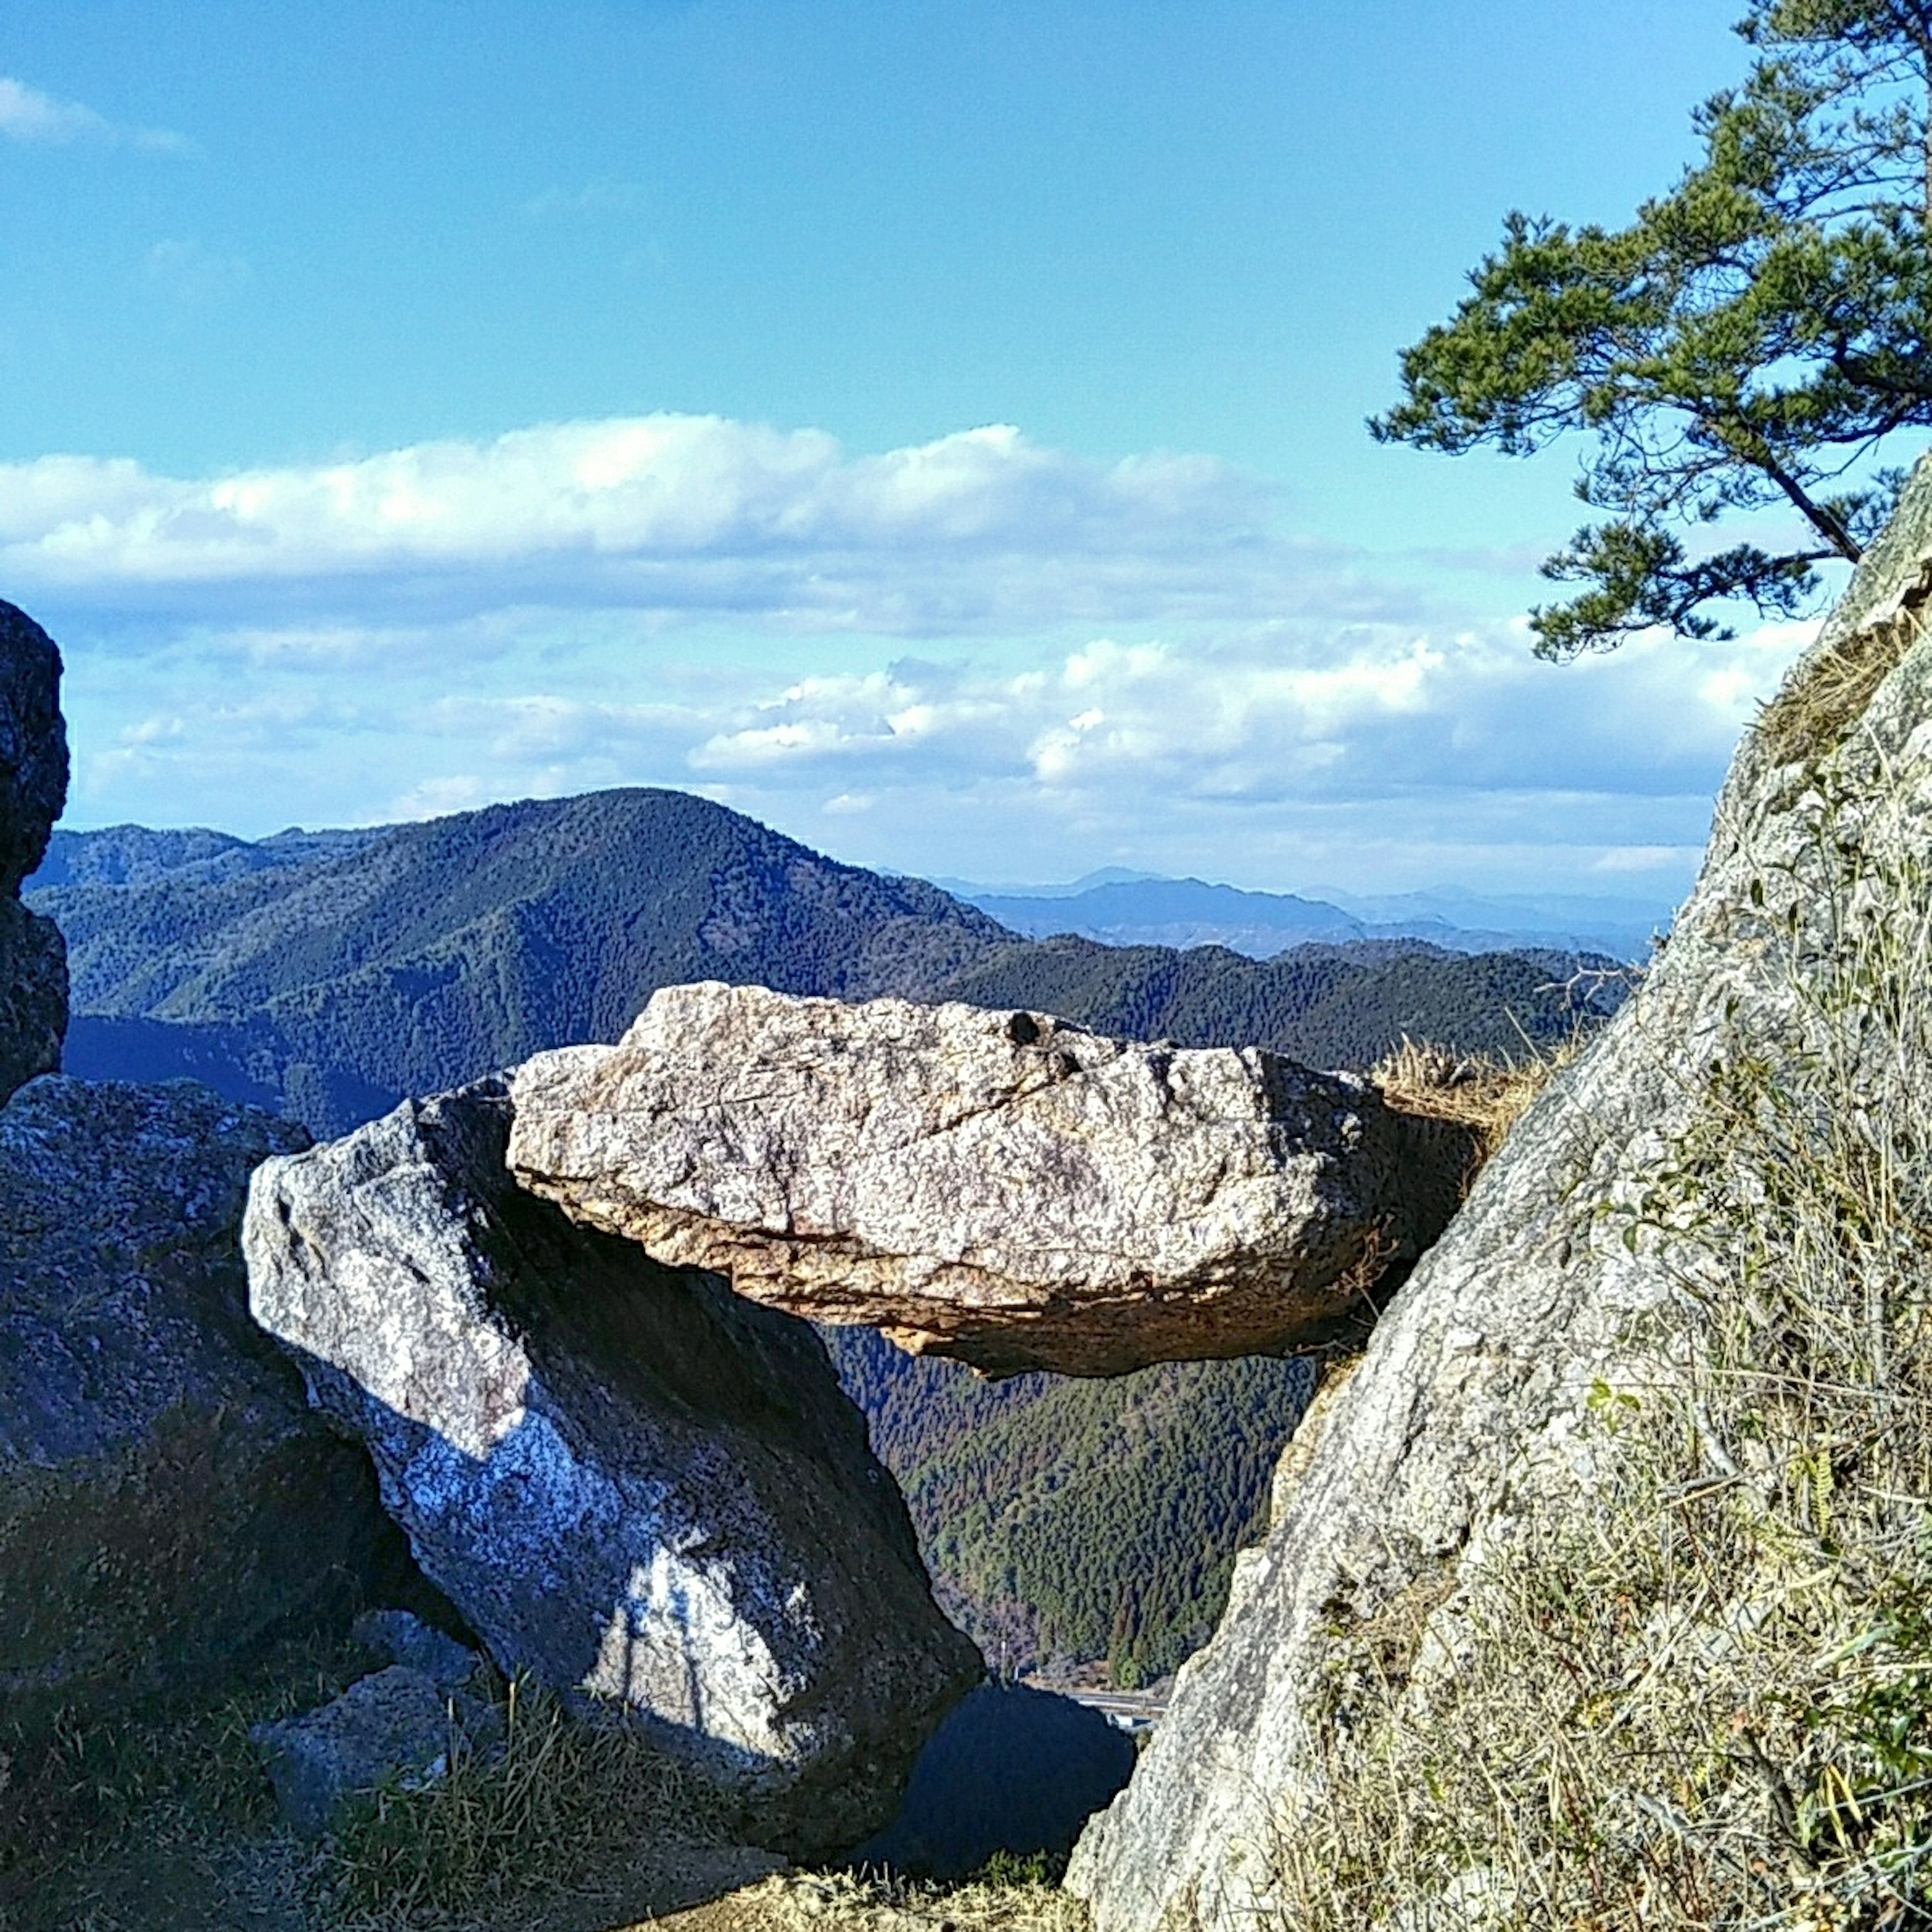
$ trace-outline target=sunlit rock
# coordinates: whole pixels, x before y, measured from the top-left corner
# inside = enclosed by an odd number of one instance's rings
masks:
[[[586,1224],[630,1238],[666,1264],[716,1268],[743,1295],[816,1320],[877,1326],[914,1351],[956,1356],[988,1372],[1120,1373],[1154,1361],[1280,1351],[1329,1333],[1390,1266],[1412,1261],[1452,1213],[1474,1147],[1462,1128],[1396,1114],[1365,1082],[1309,1070],[1264,1049],[1184,1049],[1111,1040],[1041,1015],[882,999],[856,1005],[708,982],[661,990],[616,1047],[578,1047],[536,1055],[512,1076],[517,1110],[508,1155],[518,1180]]]

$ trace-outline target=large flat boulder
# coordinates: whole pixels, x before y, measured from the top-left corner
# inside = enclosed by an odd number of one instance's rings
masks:
[[[808,1327],[737,1298],[716,1276],[668,1268],[514,1187],[503,1162],[512,1109],[500,1084],[404,1106],[343,1140],[266,1164],[254,1180],[244,1232],[254,1316],[299,1364],[316,1408],[365,1444],[417,1559],[507,1672],[526,1672],[584,1710],[634,1717],[706,1778],[752,1794],[788,1843],[829,1850],[854,1842],[886,1821],[923,1741],[981,1669],[977,1655],[934,1606],[904,1506]]]
[[[1126,1792],[1084,1834],[1067,1877],[1102,1932],[1293,1923],[1433,1927],[1632,1922],[1907,1922],[1924,1908],[1922,1859],[1885,1854],[1895,1790],[1918,1790],[1882,1752],[1924,1728],[1923,1624],[1895,1622],[1923,1534],[1923,1352],[1927,895],[1932,854],[1932,461],[1926,462],[1815,648],[1738,752],[1698,884],[1634,999],[1528,1111],[1378,1324],[1358,1366],[1321,1395],[1280,1468],[1265,1545],[1242,1556],[1221,1629],[1187,1666]],[[1904,1430],[1898,1475],[1873,1486],[1870,1445]],[[1883,1710],[1886,1742],[1862,1757],[1860,1712]],[[1844,1426],[1812,1427],[1807,1405],[1835,1403]]]
[[[93,1086],[54,1076],[32,1083],[0,1112],[0,1720],[32,1724],[61,1705],[124,1711],[137,1700],[205,1691],[274,1637],[346,1622],[363,1598],[394,1587],[400,1543],[380,1510],[366,1458],[308,1412],[298,1376],[249,1318],[237,1232],[249,1171],[263,1158],[302,1144],[302,1130],[190,1084]]]
[[[1461,1129],[1396,1114],[1365,1082],[1309,1070],[1264,1049],[1189,1049],[1123,1042],[1039,1014],[880,999],[856,1005],[707,982],[660,990],[618,1045],[539,1054],[516,1071],[509,1161],[518,1180],[584,1223],[632,1239],[662,1262],[725,1273],[740,1294],[817,1321],[876,1326],[910,1349],[958,1357],[992,1374],[1036,1368],[1088,1376],[1121,1373],[1156,1360],[1276,1352],[1325,1335],[1390,1267],[1412,1261],[1448,1219],[1474,1149]]]
[[[68,777],[68,748],[58,698],[62,665],[58,650],[44,630],[17,608],[0,600],[0,1105],[29,1078],[58,1068],[67,1023],[68,992],[65,951],[53,922],[26,910],[18,902],[21,883],[39,865],[65,799]]]

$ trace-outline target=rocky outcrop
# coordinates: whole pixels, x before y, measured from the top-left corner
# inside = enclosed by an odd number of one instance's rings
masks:
[[[303,1837],[319,1837],[340,1822],[356,1800],[386,1784],[416,1789],[448,1774],[454,1759],[500,1745],[502,1725],[494,1707],[405,1665],[394,1664],[356,1682],[324,1706],[298,1717],[254,1726],[249,1736],[262,1756],[284,1821]]]
[[[58,1077],[35,1082],[0,1112],[0,1718],[28,1724],[59,1704],[127,1709],[137,1699],[205,1690],[277,1636],[346,1621],[367,1592],[394,1587],[400,1542],[381,1513],[366,1459],[308,1412],[298,1377],[250,1321],[236,1233],[249,1170],[262,1158],[302,1144],[302,1130],[194,1087],[91,1086]]]
[[[518,1180],[584,1223],[636,1240],[660,1262],[728,1273],[739,1294],[814,1320],[878,1326],[911,1350],[956,1356],[992,1374],[1030,1369],[1108,1376],[1160,1360],[1278,1351],[1328,1333],[1390,1264],[1413,1259],[1448,1220],[1473,1150],[1462,1129],[1394,1114],[1364,1082],[1309,1071],[1269,1052],[1130,1045],[1036,1014],[880,1000],[856,1005],[710,982],[661,990],[616,1048],[580,1047],[538,1055],[516,1071],[509,1160]]]
[[[1523,1118],[1444,1235],[1382,1316],[1358,1368],[1318,1405],[1282,1466],[1266,1545],[1243,1556],[1222,1628],[1180,1674],[1168,1713],[1124,1795],[1083,1836],[1067,1882],[1091,1904],[1099,1932],[1150,1932],[1170,1918],[1232,1927],[1275,1910],[1271,1883],[1324,1804],[1324,1766],[1346,1633],[1403,1613],[1439,1659],[1456,1658],[1459,1598],[1528,1522],[1559,1522],[1586,1510],[1606,1452],[1592,1408],[1632,1384],[1656,1385],[1630,1354],[1646,1322],[1697,1335],[1682,1256],[1636,1226],[1711,1094],[1712,1070],[1744,1060],[1776,1085],[1804,1012],[1815,1012],[1839,944],[1831,922],[1851,916],[1885,925],[1882,880],[1918,880],[1893,917],[1922,917],[1923,880],[1932,874],[1932,652],[1919,612],[1932,580],[1932,462],[1921,466],[1888,535],[1868,557],[1822,638],[1735,760],[1700,881],[1634,999]],[[1462,1905],[1413,1898],[1390,1924],[1520,1923],[1480,1872],[1457,1875]],[[1665,1850],[1685,1840],[1675,1774],[1655,1803]],[[1711,1624],[1714,1647],[1763,1612]],[[1718,1448],[1708,1481],[1726,1477]],[[1553,1758],[1546,1803],[1557,1804]]]
[[[21,883],[41,862],[51,830],[64,803],[68,776],[68,748],[58,699],[62,662],[54,643],[33,620],[11,604],[0,601],[0,1105],[28,1078],[58,1069],[68,1017],[66,953],[57,927],[20,904]]]
[[[977,1656],[934,1608],[904,1507],[808,1328],[737,1298],[714,1275],[669,1270],[514,1188],[503,1163],[511,1108],[498,1083],[403,1108],[341,1141],[268,1163],[254,1177],[244,1232],[254,1316],[299,1363],[316,1407],[366,1445],[417,1558],[506,1672],[522,1671],[580,1704],[633,1714],[704,1776],[764,1798],[760,1810],[790,1844],[830,1849],[854,1842],[885,1821],[924,1738],[980,1670]]]

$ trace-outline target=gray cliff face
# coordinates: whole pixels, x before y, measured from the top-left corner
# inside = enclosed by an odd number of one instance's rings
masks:
[[[1149,1932],[1172,1914],[1232,1926],[1267,1905],[1270,1856],[1322,1798],[1313,1712],[1338,1625],[1368,1617],[1424,1578],[1453,1586],[1527,1513],[1577,1508],[1591,1483],[1586,1408],[1598,1378],[1618,1386],[1633,1319],[1671,1303],[1671,1259],[1647,1241],[1626,1246],[1618,1214],[1665,1166],[1717,1060],[1743,1045],[1774,1058],[1792,1034],[1792,961],[1825,956],[1825,908],[1862,890],[1874,865],[1932,863],[1932,650],[1916,614],[1932,582],[1932,460],[1921,466],[1888,535],[1869,555],[1813,656],[1882,625],[1910,626],[1918,638],[1852,719],[1835,761],[1845,796],[1828,806],[1813,765],[1762,731],[1745,740],[1726,783],[1700,880],[1639,992],[1574,1066],[1536,1102],[1378,1324],[1360,1366],[1316,1406],[1281,1467],[1266,1544],[1240,1558],[1228,1610],[1213,1642],[1182,1670],[1168,1714],[1124,1794],[1084,1834],[1067,1882],[1091,1904],[1099,1932]]]
[[[1312,1072],[1262,1049],[1187,1050],[1114,1041],[1042,1015],[882,999],[856,1005],[707,982],[658,992],[620,1044],[541,1054],[516,1071],[509,1160],[518,1180],[583,1222],[635,1240],[660,1262],[726,1272],[740,1294],[813,1319],[879,1326],[910,1348],[958,1357],[986,1371],[1117,1374],[1156,1361],[1272,1351],[1316,1338],[1358,1306],[1363,1289],[1388,1262],[1413,1258],[1447,1221],[1472,1150],[1459,1130],[1395,1114],[1364,1082]]]
[[[0,601],[0,1105],[30,1078],[58,1068],[68,1018],[68,980],[64,946],[53,922],[27,911],[18,899],[22,882],[40,863],[65,799],[68,776],[68,747],[58,700],[62,665],[58,650],[46,632],[16,607]]]
[[[344,1620],[401,1554],[360,1450],[338,1439],[306,1408],[299,1379],[250,1321],[236,1234],[249,1170],[262,1158],[302,1144],[301,1130],[194,1087],[93,1086],[53,1077],[34,1082],[0,1112],[0,1716],[29,1724],[58,1703],[124,1708],[131,1698],[204,1690],[274,1636]]]
[[[243,1234],[254,1316],[300,1364],[316,1407],[368,1447],[385,1498],[425,1574],[448,1596],[505,1671],[527,1670],[551,1690],[641,1718],[704,1775],[760,1796],[788,1841],[828,1850],[856,1841],[889,1816],[914,1756],[980,1664],[934,1607],[903,1504],[807,1327],[736,1298],[715,1276],[661,1268],[630,1245],[584,1228],[514,1186],[503,1166],[511,1108],[498,1083],[397,1110],[344,1140],[266,1164],[254,1178]]]

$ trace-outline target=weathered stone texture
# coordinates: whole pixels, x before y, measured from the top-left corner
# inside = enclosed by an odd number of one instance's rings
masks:
[[[827,1849],[854,1842],[883,1822],[924,1738],[980,1670],[977,1655],[936,1610],[903,1505],[808,1328],[737,1298],[713,1275],[670,1270],[514,1188],[503,1165],[510,1108],[494,1083],[400,1109],[341,1141],[264,1166],[254,1180],[244,1233],[255,1316],[300,1364],[315,1405],[368,1445],[389,1508],[421,1563],[505,1670],[632,1712],[704,1774],[768,1799],[768,1815],[793,1843]]]
[[[124,1709],[134,1697],[190,1694],[217,1682],[273,1636],[346,1618],[366,1592],[393,1582],[400,1542],[380,1512],[367,1460],[308,1412],[298,1377],[250,1321],[236,1232],[249,1169],[265,1156],[302,1144],[301,1130],[185,1083],[144,1088],[50,1078],[34,1082],[0,1112],[0,1714],[26,1722],[63,1702]]]
[[[661,1262],[727,1272],[740,1294],[816,1320],[879,1326],[910,1348],[957,1356],[992,1374],[1030,1369],[1112,1375],[1159,1360],[1274,1351],[1327,1333],[1388,1264],[1413,1258],[1448,1220],[1472,1148],[1461,1130],[1394,1114],[1364,1082],[1310,1071],[1268,1052],[1130,1045],[1040,1015],[880,1000],[856,1005],[706,982],[659,991],[619,1045],[541,1054],[516,1071],[510,1162],[518,1180],[584,1223],[634,1239]]]
[[[62,660],[52,640],[39,626],[12,604],[0,601],[0,1105],[28,1079],[58,1068],[67,1024],[68,994],[65,950],[52,922],[27,911],[17,900],[22,881],[39,865],[65,799],[68,776],[68,748],[58,701]]]
[[[1658,1174],[1704,1089],[1706,1070],[1742,1045],[1776,1060],[1807,963],[1829,956],[1828,914],[1878,878],[1932,868],[1932,649],[1913,610],[1932,580],[1932,459],[1919,468],[1890,532],[1867,560],[1814,656],[1874,625],[1907,622],[1918,638],[1844,728],[1830,807],[1810,758],[1786,760],[1766,734],[1746,738],[1726,784],[1701,878],[1640,991],[1572,1069],[1537,1101],[1378,1324],[1360,1367],[1318,1406],[1284,1462],[1266,1544],[1243,1555],[1221,1630],[1180,1673],[1169,1710],[1127,1790],[1082,1838],[1067,1882],[1092,1904],[1098,1932],[1151,1932],[1171,1915],[1230,1928],[1265,1915],[1270,1856],[1298,1817],[1322,1803],[1314,1710],[1336,1623],[1367,1618],[1425,1575],[1453,1580],[1525,1511],[1579,1508],[1589,1481],[1583,1422],[1593,1383],[1628,1375],[1630,1322],[1670,1300],[1672,1267],[1646,1242],[1627,1248],[1617,1208]]]

